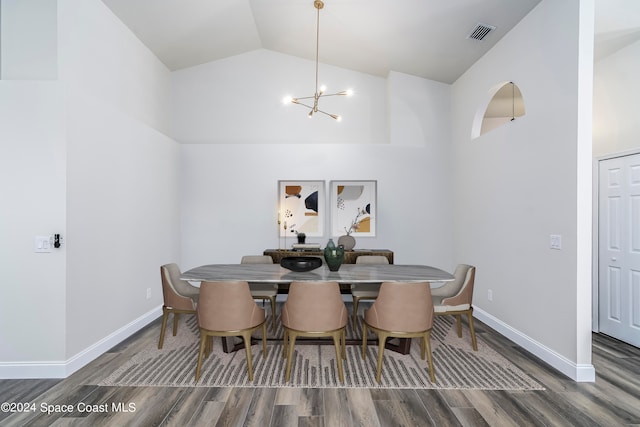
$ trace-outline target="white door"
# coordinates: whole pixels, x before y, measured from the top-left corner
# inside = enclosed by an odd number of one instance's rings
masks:
[[[636,346],[640,347],[640,154],[600,161],[599,166],[599,327],[601,332]]]

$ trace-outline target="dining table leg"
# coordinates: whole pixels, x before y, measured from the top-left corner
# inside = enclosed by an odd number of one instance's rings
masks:
[[[397,338],[398,342],[399,343],[395,344],[390,341],[387,342],[385,346],[386,349],[405,355],[410,353],[411,343],[411,338]]]
[[[411,338],[397,338],[397,344],[390,341],[386,342],[385,348],[403,355],[410,353],[411,343]],[[244,349],[244,341],[239,341],[234,344],[234,337],[221,337],[222,341],[222,348],[224,353],[230,353]],[[358,340],[346,340],[347,345],[358,345],[362,341]],[[312,341],[313,344],[325,343],[321,341]],[[252,337],[252,343],[256,340]]]
[[[234,337],[221,337],[222,341],[222,348],[224,353],[231,353],[240,350],[244,349],[245,347],[244,341],[239,341],[236,343],[234,343]],[[253,344],[257,340],[251,336],[251,343]]]

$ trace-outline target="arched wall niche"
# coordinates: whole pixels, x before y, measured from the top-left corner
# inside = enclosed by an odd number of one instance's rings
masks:
[[[486,100],[488,101],[479,107],[474,118],[471,138],[474,139],[490,131],[506,124],[525,114],[525,108],[522,94],[518,86],[512,82],[503,82],[496,85],[489,90]]]

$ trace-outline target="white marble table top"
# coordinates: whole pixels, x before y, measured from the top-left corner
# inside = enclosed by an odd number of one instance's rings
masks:
[[[197,267],[182,273],[181,279],[191,281],[238,281],[280,283],[289,283],[293,281],[335,281],[339,283],[379,283],[387,281],[402,282],[444,282],[454,280],[453,275],[440,269],[424,265],[380,264],[343,264],[337,272],[331,272],[325,264],[314,270],[307,272],[294,272],[286,269],[277,264],[213,264]]]

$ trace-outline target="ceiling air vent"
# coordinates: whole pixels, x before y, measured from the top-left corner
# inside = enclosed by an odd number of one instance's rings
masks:
[[[480,41],[484,39],[490,32],[496,29],[496,27],[494,26],[489,25],[485,24],[478,24],[466,38]]]

